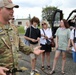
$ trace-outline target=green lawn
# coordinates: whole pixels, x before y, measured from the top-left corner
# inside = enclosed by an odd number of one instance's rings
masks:
[[[24,26],[18,26],[19,35],[20,34],[25,34]],[[40,29],[42,27],[37,27]]]
[[[19,35],[20,34],[25,34],[24,26],[18,26]]]

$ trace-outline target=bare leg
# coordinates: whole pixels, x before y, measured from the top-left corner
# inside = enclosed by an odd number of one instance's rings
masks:
[[[56,51],[54,59],[53,67],[52,70],[55,70],[56,64],[61,52],[60,51]]]
[[[66,60],[66,53],[64,52],[62,52],[62,73],[64,73],[64,69]]]
[[[50,52],[46,52],[47,64],[49,67],[50,65]]]
[[[32,59],[31,62],[32,70],[35,70],[36,60],[36,58]]]
[[[44,66],[44,62],[45,56],[45,52],[41,54],[43,55],[41,56],[42,60],[42,66]]]
[[[53,67],[51,72],[49,73],[52,74],[53,74],[54,70],[55,70],[56,64],[61,52],[60,51],[56,51],[54,59]]]

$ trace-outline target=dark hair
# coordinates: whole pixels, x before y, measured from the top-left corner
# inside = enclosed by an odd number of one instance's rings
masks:
[[[35,22],[38,24],[40,23],[40,22],[38,18],[34,16],[30,21],[32,25],[34,21]]]
[[[62,20],[64,24],[65,28],[69,28],[70,27],[67,21],[68,20],[63,19]]]

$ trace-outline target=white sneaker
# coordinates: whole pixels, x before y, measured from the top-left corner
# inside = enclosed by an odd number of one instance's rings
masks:
[[[34,75],[36,73],[33,71],[31,71],[30,75]]]
[[[38,73],[39,73],[39,70],[35,69],[34,71]]]

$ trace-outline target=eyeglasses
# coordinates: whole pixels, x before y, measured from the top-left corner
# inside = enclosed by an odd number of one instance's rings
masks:
[[[45,23],[41,24],[44,25],[48,25]]]

